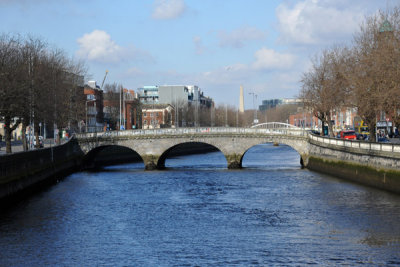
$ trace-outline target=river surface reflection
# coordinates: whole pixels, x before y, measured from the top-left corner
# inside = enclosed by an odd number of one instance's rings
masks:
[[[109,167],[99,172],[82,172],[71,175],[54,186],[18,204],[15,208],[0,215],[0,266],[40,266],[47,265],[80,266],[153,266],[297,265],[315,264],[320,265],[400,265],[400,196],[343,181],[300,168],[298,153],[287,146],[260,145],[251,149],[244,157],[244,170],[227,170],[224,156],[218,152],[200,155],[185,156],[167,159],[165,171],[143,171],[143,164],[129,164]]]

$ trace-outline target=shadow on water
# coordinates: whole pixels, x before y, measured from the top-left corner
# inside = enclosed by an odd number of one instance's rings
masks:
[[[296,151],[290,147],[285,145],[277,146],[273,146],[273,144],[262,144],[253,147],[246,152],[243,158],[242,167],[248,169],[276,170],[279,169],[298,169],[301,167],[300,162],[300,157]],[[222,152],[219,151],[200,155],[191,155],[168,158],[166,162],[166,167],[174,169],[227,169],[227,162]]]
[[[246,152],[242,161],[242,167],[251,170],[267,170],[271,171],[276,170],[297,170],[301,168],[299,154],[292,148],[286,145],[275,146],[272,144],[262,144],[253,147]],[[188,155],[170,156],[166,159],[165,164],[166,170],[179,170],[183,169],[194,170],[226,170],[227,166],[227,162],[225,156],[219,151],[215,151],[207,153]],[[138,163],[131,163],[108,166],[101,168],[100,171],[111,172],[123,171],[132,170],[130,171],[144,170],[144,165],[142,161]]]

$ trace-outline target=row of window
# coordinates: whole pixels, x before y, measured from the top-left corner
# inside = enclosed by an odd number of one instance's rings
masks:
[[[145,111],[143,114],[144,117],[147,117],[147,113]],[[154,117],[154,113],[150,113],[150,117]],[[157,118],[159,117],[159,113],[155,113]]]
[[[149,121],[149,122],[150,124],[149,125],[154,125],[158,125],[159,121],[157,120],[153,120]],[[148,121],[146,120],[143,121],[144,125],[148,125],[148,123]]]

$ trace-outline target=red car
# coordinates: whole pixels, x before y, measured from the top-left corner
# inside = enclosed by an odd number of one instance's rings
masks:
[[[357,138],[355,131],[349,130],[345,131],[341,131],[340,133],[340,137],[341,139],[356,140]]]

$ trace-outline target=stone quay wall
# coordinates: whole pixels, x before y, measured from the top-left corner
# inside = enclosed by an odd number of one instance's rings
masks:
[[[373,143],[326,138],[310,135],[309,142],[309,153],[308,162],[306,166],[308,169],[328,174],[362,184],[382,189],[400,194],[400,145],[387,143]]]
[[[0,156],[0,202],[4,204],[9,199],[30,190],[32,190],[42,185],[54,182],[60,179],[64,176],[79,169],[81,164],[83,153],[75,140],[71,139],[70,141],[62,145],[49,148],[33,150],[32,151],[15,153],[8,155]]]

